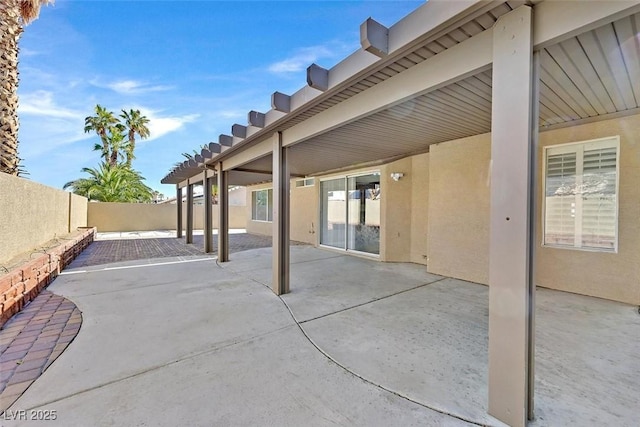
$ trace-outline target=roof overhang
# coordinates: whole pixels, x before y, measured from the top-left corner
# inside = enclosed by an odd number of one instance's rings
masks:
[[[282,132],[283,145],[289,147],[289,165],[293,176],[306,176],[347,167],[390,160],[428,150],[431,144],[489,132],[491,128],[492,58],[492,33],[497,18],[525,2],[441,2],[432,0],[387,30],[386,46],[383,27],[369,19],[363,25],[364,47],[328,71],[314,65],[309,69],[307,85],[291,97],[276,92],[272,98],[274,109],[264,114],[250,111],[247,126],[233,125],[231,136],[201,155],[203,162],[185,162],[164,178],[162,183],[179,183],[213,164],[222,162],[225,170],[233,170],[229,183],[243,185],[270,180],[272,139],[275,132]],[[549,0],[534,2],[534,49],[540,53],[540,130],[640,112],[640,39],[637,32],[640,27],[640,1],[596,2],[557,2]]]

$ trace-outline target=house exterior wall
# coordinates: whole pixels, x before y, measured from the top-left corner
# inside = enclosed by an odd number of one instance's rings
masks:
[[[0,264],[22,253],[33,249],[57,236],[63,235],[82,227],[86,226],[86,216],[81,215],[86,211],[87,199],[67,192],[6,174],[0,172],[0,187],[4,193],[0,200],[0,235],[2,239],[0,246]]]
[[[484,284],[488,283],[489,254],[490,164],[490,134],[486,134],[430,146],[429,159],[428,254],[428,271],[433,273]]]
[[[262,235],[272,235],[273,222],[257,221],[252,220],[252,193],[257,190],[264,189],[268,189],[273,187],[272,183],[261,184],[247,187],[246,196],[246,206],[247,208],[245,213],[246,225],[246,229],[248,233]],[[291,219],[293,220],[294,215],[291,215]]]
[[[640,115],[633,116],[547,131],[540,133],[538,208],[536,214],[537,227],[536,246],[536,285],[543,287],[609,299],[639,305],[640,301],[640,172]],[[542,246],[542,221],[543,147],[620,135],[618,253],[555,248]],[[491,143],[489,134],[439,144],[431,147],[429,165],[430,175],[429,186],[428,271],[488,285],[489,193],[489,178]]]
[[[538,226],[537,244],[536,285],[543,287],[593,296],[640,305],[640,184],[640,115],[540,132],[538,208],[536,218]],[[317,177],[313,187],[295,188],[295,179],[291,186],[291,239],[317,245],[319,241],[319,223],[320,179],[324,179],[381,170],[381,226],[380,261],[425,263],[429,272],[483,284],[489,284],[489,246],[491,134],[484,134],[433,145],[428,154],[421,154],[380,166]],[[618,253],[612,253],[556,248],[542,246],[542,219],[543,147],[607,137],[620,135]],[[247,195],[247,232],[271,235],[273,223],[251,221],[251,190],[270,188],[270,183],[248,188]],[[405,177],[396,182],[390,178],[391,172],[403,172]]]
[[[608,253],[547,247],[540,246],[542,241],[541,226],[536,239],[538,245],[536,277],[538,285],[545,287],[640,305],[640,114],[632,116],[544,132],[540,133],[540,143],[542,147],[551,145],[589,140],[620,135],[618,213],[618,253]],[[539,206],[537,220],[541,225],[542,191],[538,195]],[[542,150],[539,154],[540,165],[543,165]]]
[[[381,169],[381,181],[380,256],[382,261],[397,262],[408,262],[411,258],[411,240],[412,232],[411,228],[412,212],[412,192],[414,183],[411,157],[384,165]],[[391,172],[399,172],[405,174],[400,180],[394,181],[391,177]]]
[[[319,232],[319,180],[315,178],[313,186],[301,187],[295,187],[295,180],[291,180],[291,203],[290,207],[291,211],[290,220],[290,238],[295,241],[316,244],[316,240]]]
[[[428,230],[429,218],[428,214],[429,198],[429,154],[417,155],[412,157],[411,179],[412,185],[411,201],[412,205],[411,214],[411,241],[410,262],[427,265],[428,249]]]

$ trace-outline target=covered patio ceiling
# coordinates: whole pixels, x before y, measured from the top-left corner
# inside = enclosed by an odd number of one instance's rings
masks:
[[[491,132],[492,71],[489,65],[471,75],[413,97],[340,126],[320,133],[289,147],[289,168],[292,176],[309,176],[330,171],[370,164],[377,164],[419,153],[427,152],[432,144]],[[540,60],[539,89],[540,131],[592,121],[640,113],[640,11],[550,45],[538,48]],[[286,130],[422,62],[492,27],[499,16],[518,6],[517,2],[507,2],[489,11],[480,11],[474,17],[448,33],[404,53],[403,57],[379,70],[361,78],[346,89],[292,117],[280,126],[280,130]],[[267,152],[233,168],[229,177],[231,185],[248,185],[271,180],[272,164],[271,153]],[[203,158],[167,175],[163,182],[176,183],[196,174],[207,160]],[[269,139],[269,134],[262,141]]]

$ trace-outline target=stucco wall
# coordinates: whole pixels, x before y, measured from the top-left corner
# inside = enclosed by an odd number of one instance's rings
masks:
[[[291,183],[291,197],[290,236],[291,240],[313,244],[317,243],[316,242],[319,231],[318,223],[319,219],[319,180],[315,179],[314,185],[305,187],[295,187],[295,179]]]
[[[263,184],[247,187],[246,196],[246,204],[247,208],[245,213],[246,223],[246,229],[248,233],[262,235],[272,235],[272,231],[273,223],[265,221],[254,221],[251,219],[252,215],[252,192],[256,190],[263,189],[272,188],[272,183],[266,183],[268,184]]]
[[[381,203],[380,254],[382,260],[392,262],[408,262],[411,258],[411,249],[412,191],[413,183],[412,158],[406,158],[381,167]],[[405,175],[398,181],[394,181],[390,176],[392,172],[399,172]]]
[[[430,146],[429,159],[428,253],[428,271],[434,273],[480,283],[488,283],[489,249],[490,182],[489,177],[490,155],[490,134],[486,134]]]
[[[412,188],[411,199],[412,204],[411,215],[411,240],[410,261],[414,263],[427,264],[428,248],[428,217],[429,195],[429,154],[423,154],[411,157],[412,162],[411,175]]]
[[[74,230],[80,227],[87,227],[88,203],[86,198],[77,195],[72,193],[68,193],[70,198],[69,221],[70,226],[70,230]]]
[[[581,141],[619,135],[620,139],[618,247],[618,253],[606,253],[538,246],[536,276],[538,285],[550,288],[610,299],[640,305],[640,115],[540,133],[540,146],[544,146]],[[542,192],[538,194],[539,207],[537,221],[541,224]],[[542,243],[542,227],[538,227],[537,244]],[[542,166],[542,149],[538,155]]]
[[[640,191],[640,115],[542,132],[540,136],[539,166],[540,188],[536,217],[538,233],[536,240],[537,253],[536,282],[539,286],[636,304],[640,304]],[[562,249],[542,246],[542,210],[543,146],[575,142],[620,135],[619,219],[618,226],[618,253],[608,253],[570,249]],[[431,147],[429,166],[430,179],[429,183],[428,268],[430,272],[464,279],[484,284],[488,284],[489,228],[489,166],[491,145],[490,134],[444,143]]]
[[[296,179],[291,180],[290,217],[290,239],[296,241],[312,244],[316,244],[318,236],[319,200],[319,181],[317,178],[313,186],[303,187],[296,187],[295,184]],[[246,228],[248,233],[264,235],[272,235],[272,222],[258,221],[252,221],[251,216],[252,192],[261,189],[272,188],[272,184],[269,183],[252,186],[247,188],[246,202],[247,206],[246,215],[247,223]]]
[[[0,263],[5,262],[21,253],[28,251],[58,236],[66,234],[80,226],[86,226],[86,215],[83,221],[82,212],[86,209],[87,199],[77,196],[71,196],[68,192],[56,189],[24,179],[0,173],[0,190],[3,194],[0,198]]]
[[[126,231],[141,231],[175,229],[176,225],[176,205],[166,204],[122,203],[89,203],[88,212],[88,222],[89,226],[96,227],[99,232]]]
[[[489,282],[489,244],[491,135],[486,134],[430,146],[430,152],[381,166],[381,260],[426,263],[429,272],[485,284]],[[538,286],[605,298],[640,305],[640,115],[543,132],[540,134],[539,175],[542,184],[542,147],[620,135],[620,161],[618,254],[545,247],[541,246],[542,193],[538,194],[537,224],[539,232],[536,237],[537,253],[536,276]],[[319,179],[316,186],[304,189],[292,189],[292,239],[318,243]],[[247,230],[261,234],[271,235],[271,223],[254,223]],[[310,240],[302,240],[313,220],[316,232]],[[398,183],[390,179],[391,172],[402,172],[406,175]],[[354,174],[375,169],[357,169],[348,174]],[[265,185],[254,188],[268,188],[270,184]],[[247,204],[251,206],[250,193]]]
[[[92,227],[96,227],[99,232],[129,231],[174,230],[176,226],[176,216],[177,210],[175,204],[112,203],[89,203],[88,210],[88,222]],[[229,206],[229,228],[246,228],[246,206]],[[204,205],[194,205],[194,229],[204,229]],[[217,206],[213,206],[212,222],[214,228],[218,228],[218,213]],[[186,205],[183,203],[183,228],[186,228]]]

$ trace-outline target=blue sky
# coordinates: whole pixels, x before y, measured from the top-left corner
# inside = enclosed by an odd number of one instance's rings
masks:
[[[175,162],[183,160],[181,155],[218,138],[221,133],[229,134],[233,123],[246,124],[247,112],[251,110],[266,112],[270,107],[270,96],[275,90],[291,94],[306,84],[306,68],[314,62],[328,69],[359,48],[359,25],[370,16],[389,27],[425,1],[146,1],[57,0],[55,5],[43,8],[39,19],[26,28],[20,43],[20,133],[20,153],[31,180],[59,188],[69,181],[83,176],[81,167],[96,167],[99,162],[99,154],[91,150],[99,137],[83,133],[84,121],[98,103],[117,113],[122,109],[140,109],[150,120],[151,138],[137,143],[134,168],[142,172],[148,186],[172,196],[175,187],[159,184]]]

